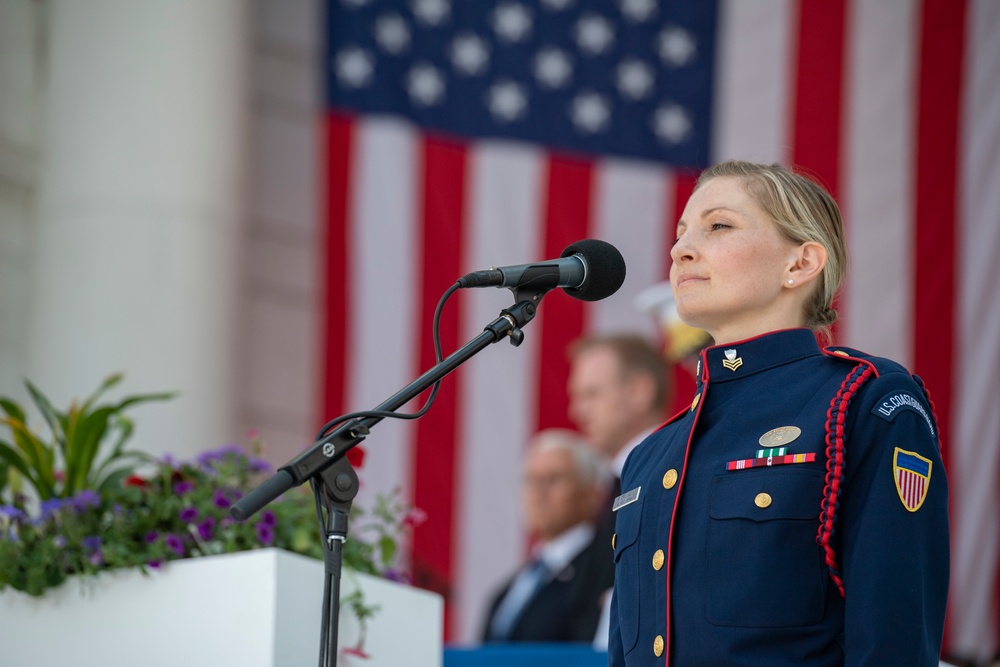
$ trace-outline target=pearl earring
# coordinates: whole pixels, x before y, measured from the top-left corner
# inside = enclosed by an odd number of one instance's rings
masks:
[[[789,279],[788,278],[787,283],[789,286],[794,285],[794,281],[793,279]]]

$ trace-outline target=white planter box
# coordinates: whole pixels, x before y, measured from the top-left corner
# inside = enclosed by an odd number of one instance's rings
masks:
[[[97,580],[71,581],[37,599],[9,589],[0,595],[0,663],[5,667],[119,667],[276,667],[317,665],[325,574],[322,562],[274,548],[167,563],[163,570],[147,576],[132,570],[102,574]],[[442,666],[443,602],[440,595],[345,570],[341,583],[343,596],[360,584],[367,604],[380,604],[380,610],[369,623],[364,647],[370,660],[341,654],[339,667],[385,667],[402,665],[436,667]],[[356,645],[359,625],[347,606],[342,606],[338,648]]]

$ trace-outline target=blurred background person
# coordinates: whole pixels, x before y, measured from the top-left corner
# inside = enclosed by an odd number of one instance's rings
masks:
[[[635,333],[580,338],[570,348],[571,365],[568,385],[570,418],[586,437],[597,453],[608,462],[616,482],[620,476],[624,462],[631,450],[665,419],[665,410],[670,398],[667,369],[660,352],[645,338]],[[619,493],[616,486],[613,497]]]
[[[570,418],[586,436],[591,446],[605,461],[611,474],[610,488],[600,505],[596,520],[597,531],[596,541],[603,547],[596,552],[593,560],[583,564],[585,576],[606,591],[599,606],[588,608],[596,634],[592,636],[595,648],[603,650],[607,645],[607,620],[613,583],[613,568],[609,570],[606,563],[612,562],[611,538],[614,531],[613,500],[621,493],[620,476],[629,452],[663,422],[671,391],[666,364],[662,355],[647,339],[637,334],[613,334],[580,338],[570,348],[571,363],[568,385]]]
[[[536,542],[528,559],[492,600],[482,636],[483,642],[590,642],[596,628],[597,618],[593,611],[598,608],[605,584],[582,576],[582,563],[594,561],[593,552],[611,553],[606,543],[596,541],[593,519],[603,495],[605,472],[599,459],[582,438],[569,430],[549,429],[538,433],[531,441],[525,464],[522,496],[525,524]],[[613,561],[605,557],[607,571],[613,569]]]

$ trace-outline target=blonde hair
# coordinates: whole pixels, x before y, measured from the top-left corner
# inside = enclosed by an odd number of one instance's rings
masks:
[[[713,178],[726,176],[741,178],[746,191],[774,222],[782,235],[794,243],[817,242],[827,250],[828,256],[817,286],[805,307],[805,325],[829,338],[829,328],[838,317],[832,303],[846,275],[848,259],[839,207],[830,194],[817,182],[778,163],[768,165],[732,160],[714,165],[702,172],[695,187],[695,191]]]

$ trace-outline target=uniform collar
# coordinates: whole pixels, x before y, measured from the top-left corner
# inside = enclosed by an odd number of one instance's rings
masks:
[[[744,340],[706,348],[700,355],[700,366],[699,385],[705,382],[722,382],[736,380],[804,358],[823,354],[813,332],[805,327],[772,332]]]

